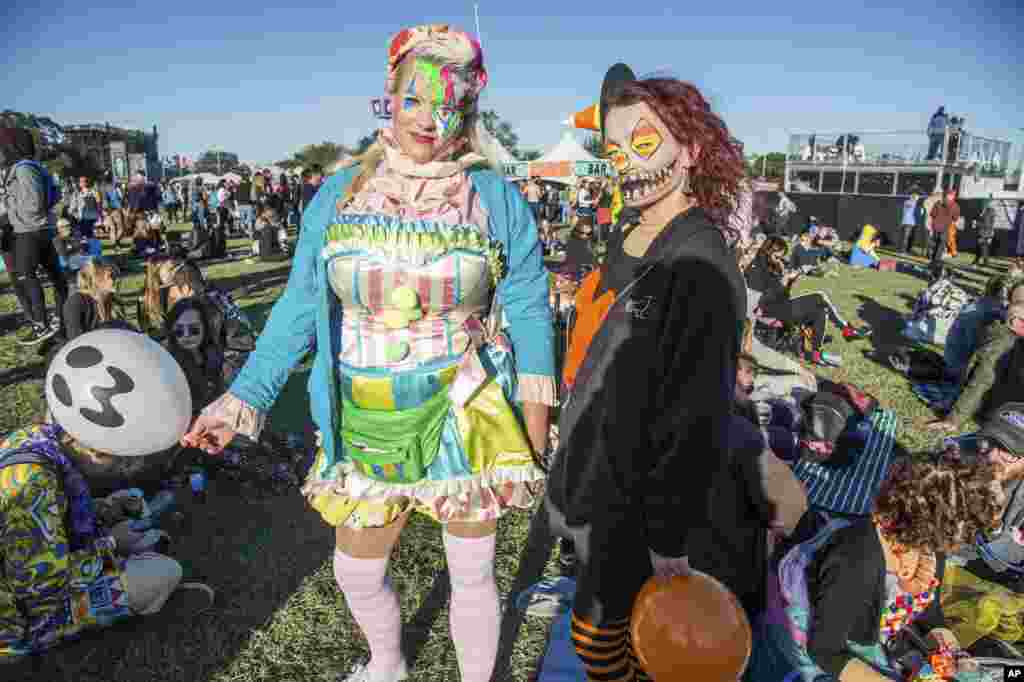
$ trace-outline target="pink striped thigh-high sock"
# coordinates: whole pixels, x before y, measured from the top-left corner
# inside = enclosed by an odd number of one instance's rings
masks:
[[[334,571],[336,580],[346,599],[350,612],[366,638],[370,649],[371,657],[368,670],[375,678],[394,679],[403,663],[400,646],[401,632],[401,616],[397,596],[386,574],[389,558],[375,559],[354,558],[336,549],[334,556]]]
[[[450,629],[460,667],[462,682],[489,682],[494,668],[499,643],[500,615],[499,597],[494,577],[495,534],[479,538],[462,538],[444,532],[443,536],[452,587],[450,610]]]

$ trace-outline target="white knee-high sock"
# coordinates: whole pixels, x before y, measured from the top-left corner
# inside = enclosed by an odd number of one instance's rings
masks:
[[[396,674],[402,662],[400,645],[401,631],[401,618],[398,599],[386,574],[389,558],[377,559],[357,559],[337,550],[334,554],[334,571],[336,580],[346,599],[350,612],[366,638],[370,649],[371,659],[368,668],[373,675],[385,678]]]
[[[462,682],[489,682],[495,665],[500,633],[500,604],[494,577],[494,561],[496,538],[494,534],[480,538],[461,538],[445,532],[443,535],[452,587],[450,611],[450,628],[461,672]]]

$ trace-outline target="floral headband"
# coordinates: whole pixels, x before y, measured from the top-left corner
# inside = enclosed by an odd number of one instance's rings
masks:
[[[386,92],[394,92],[399,66],[406,57],[427,54],[442,61],[441,77],[455,102],[460,105],[477,98],[487,83],[488,75],[483,63],[482,49],[478,41],[467,33],[449,28],[448,24],[431,24],[405,29],[394,36],[389,44]]]

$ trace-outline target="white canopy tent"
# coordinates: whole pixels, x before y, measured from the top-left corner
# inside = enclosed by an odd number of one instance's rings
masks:
[[[528,163],[528,175],[542,180],[575,185],[579,177],[598,176],[607,174],[607,163],[587,151],[577,139],[573,129],[565,129],[558,143],[537,160]],[[523,177],[524,169],[519,168],[516,177]]]
[[[563,133],[559,142],[551,149],[533,163],[541,163],[567,162],[574,163],[578,161],[596,162],[600,160],[584,148],[577,139],[572,129],[568,129]]]

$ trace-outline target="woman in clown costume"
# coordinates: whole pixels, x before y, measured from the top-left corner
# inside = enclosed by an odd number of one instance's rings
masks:
[[[350,610],[368,640],[371,659],[346,678],[351,682],[391,682],[409,674],[399,648],[401,621],[397,597],[386,577],[388,558],[410,513],[419,512],[441,523],[452,585],[451,631],[463,681],[484,682],[492,675],[499,637],[499,601],[493,571],[497,519],[509,510],[532,507],[545,474],[534,462],[546,445],[548,411],[555,398],[552,331],[547,282],[535,223],[520,193],[487,167],[487,138],[478,124],[477,98],[488,80],[479,44],[468,35],[440,24],[403,30],[390,43],[386,89],[392,100],[393,121],[364,155],[329,179],[306,210],[291,277],[250,359],[227,393],[203,412],[183,442],[217,454],[237,432],[255,436],[294,366],[315,349],[309,392],[321,446],[304,489],[311,504],[336,531],[335,574]]]

